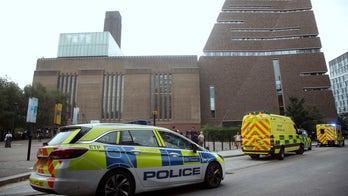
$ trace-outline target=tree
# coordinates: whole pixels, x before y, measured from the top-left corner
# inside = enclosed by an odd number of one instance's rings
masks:
[[[11,130],[16,126],[23,126],[23,121],[22,121],[25,111],[23,107],[25,103],[23,99],[23,92],[18,86],[16,83],[8,81],[8,79],[6,78],[0,78],[0,129],[7,130]]]
[[[343,132],[345,136],[346,135],[348,134],[348,114],[346,113],[339,115],[338,118],[338,124],[340,124]]]
[[[63,111],[67,106],[67,104],[68,96],[56,90],[48,91],[45,87],[40,84],[36,84],[33,86],[29,85],[24,88],[24,93],[27,101],[30,97],[36,97],[39,101],[38,105],[38,109],[36,121],[36,127],[44,128],[53,127],[54,125],[53,121],[54,117],[54,107],[56,103],[62,103],[63,105]],[[67,120],[66,115],[67,115],[64,111],[62,114],[62,124],[66,124]]]
[[[298,128],[302,128],[306,130],[311,134],[315,132],[315,128],[316,124],[324,123],[323,122],[323,116],[320,112],[318,108],[314,106],[307,106],[306,107],[304,98],[303,98],[299,100],[298,98],[294,97],[289,97],[290,103],[286,108],[285,114],[291,117]]]

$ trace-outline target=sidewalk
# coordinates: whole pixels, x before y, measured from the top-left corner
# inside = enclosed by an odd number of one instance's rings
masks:
[[[28,146],[29,140],[17,140],[12,142],[12,148],[4,148],[4,142],[0,142],[0,186],[6,185],[6,184],[28,179],[30,174],[33,170],[33,166],[36,160],[36,154],[39,147],[41,147],[44,142],[48,142],[50,139],[43,139],[39,142],[37,139],[33,139],[31,145],[30,154],[30,158],[28,162],[27,158],[28,150]],[[241,150],[236,150],[234,147],[230,150],[226,149],[220,151],[216,150],[219,154],[226,158],[229,157],[240,156],[244,155]],[[221,148],[215,148],[220,150]]]
[[[14,182],[19,181],[24,179],[28,179],[30,173],[33,169],[33,166],[36,160],[36,155],[38,148],[42,146],[43,142],[49,141],[44,139],[39,142],[37,139],[33,139],[31,144],[30,155],[29,160],[27,160],[29,140],[16,140],[12,142],[11,148],[4,148],[4,142],[0,142],[0,186],[5,184]]]

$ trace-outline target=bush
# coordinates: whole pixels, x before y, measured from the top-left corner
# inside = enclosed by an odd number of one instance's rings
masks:
[[[240,132],[241,128],[239,127],[230,127],[226,128],[220,127],[215,127],[210,125],[206,125],[201,128],[201,130],[203,133],[206,141],[210,141],[229,142],[235,140],[233,139],[237,132]]]

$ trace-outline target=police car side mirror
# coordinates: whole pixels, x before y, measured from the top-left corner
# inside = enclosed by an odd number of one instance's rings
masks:
[[[193,153],[196,153],[198,149],[198,147],[194,144],[193,143],[191,144],[192,146]]]

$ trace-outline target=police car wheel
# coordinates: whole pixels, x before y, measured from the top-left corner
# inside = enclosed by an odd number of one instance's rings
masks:
[[[101,195],[105,196],[110,195],[126,195],[131,196],[129,195],[134,195],[135,185],[134,187],[134,182],[131,176],[128,172],[121,170],[116,170],[108,172],[105,176],[104,176],[99,185],[98,190],[96,195]]]
[[[208,165],[205,176],[205,185],[209,188],[215,188],[219,186],[222,180],[222,169],[220,165],[216,162],[213,162]]]

